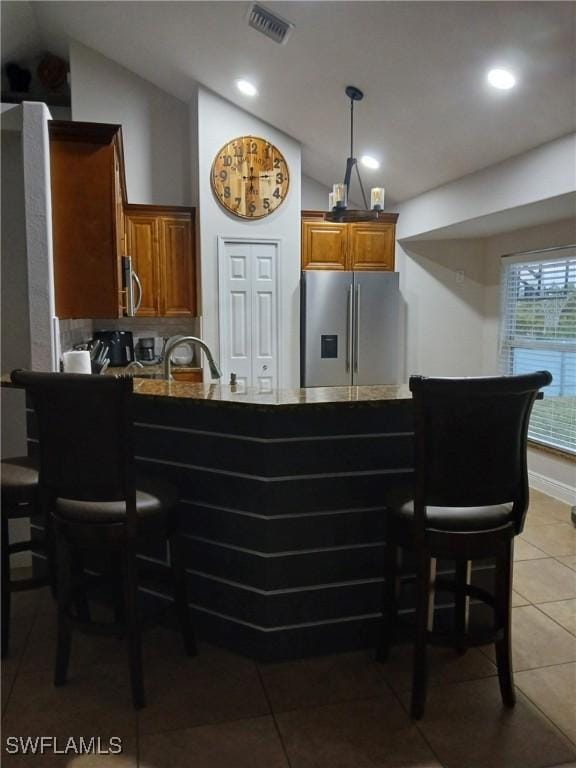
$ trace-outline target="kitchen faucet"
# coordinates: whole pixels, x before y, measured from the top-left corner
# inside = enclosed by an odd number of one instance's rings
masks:
[[[192,336],[177,335],[169,338],[164,347],[164,377],[167,381],[171,381],[171,353],[175,347],[183,343],[186,343],[199,346],[205,353],[209,366],[212,377],[216,379],[221,378],[222,374],[215,362],[212,354],[209,348],[205,342],[199,338]]]

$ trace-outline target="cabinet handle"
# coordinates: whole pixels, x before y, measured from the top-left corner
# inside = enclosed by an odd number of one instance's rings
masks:
[[[136,314],[140,307],[142,300],[142,295],[143,295],[141,282],[136,272],[132,270],[132,278],[135,282],[138,289],[138,298],[135,305],[133,314]]]
[[[126,316],[130,317],[134,315],[134,300],[132,278],[133,273],[132,270],[132,261],[130,256],[123,256],[122,260],[123,278],[124,288],[123,292],[126,298],[126,308],[125,306]]]

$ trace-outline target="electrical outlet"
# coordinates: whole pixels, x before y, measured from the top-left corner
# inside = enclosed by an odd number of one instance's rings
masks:
[[[464,282],[465,278],[465,271],[463,270],[457,270],[456,273],[456,283],[461,284]]]

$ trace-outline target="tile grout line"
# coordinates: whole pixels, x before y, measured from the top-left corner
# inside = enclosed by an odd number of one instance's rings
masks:
[[[280,728],[276,719],[276,714],[272,706],[266,686],[264,682],[260,668],[258,664],[255,664],[257,674],[266,700],[273,720],[275,729],[287,762],[289,768],[292,768],[292,763],[289,756]]]
[[[533,706],[552,727],[555,731],[568,741],[569,745],[576,749],[576,744],[556,723],[551,717],[547,715],[535,701],[515,683],[514,687],[518,689],[523,697]],[[560,665],[551,665],[555,667]]]
[[[7,712],[16,682],[21,670],[25,653],[27,649],[32,633],[37,623],[39,612],[39,602],[35,611],[28,631],[26,634],[21,653],[20,653],[13,678],[7,698],[5,706],[2,712],[2,720],[4,717],[5,712]]]
[[[548,614],[539,607],[541,605],[545,605],[550,603],[559,602],[564,602],[564,600],[560,600],[556,601],[549,601],[546,603],[534,604],[534,607],[537,608],[540,612],[542,614],[552,621],[558,626],[571,635],[576,637],[576,633],[568,629],[559,622],[552,616]],[[573,598],[567,598],[566,600],[575,599]],[[545,665],[548,666],[556,666],[554,665]]]
[[[438,764],[439,768],[444,768],[444,765],[423,731],[420,727],[418,721],[412,719],[409,711],[400,698],[400,693],[396,693],[390,684],[386,679],[383,671],[381,668],[382,665],[377,662],[378,666],[378,673],[384,683],[393,697],[399,704],[401,708],[407,715],[410,725],[415,727],[420,736],[430,751],[430,752]]]

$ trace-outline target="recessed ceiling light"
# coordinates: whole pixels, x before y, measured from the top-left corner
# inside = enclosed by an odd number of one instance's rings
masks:
[[[379,161],[372,157],[367,155],[361,156],[361,161],[364,166],[371,169],[379,169],[380,165]]]
[[[489,84],[498,89],[503,90],[507,90],[513,88],[516,83],[516,78],[510,71],[496,67],[488,72],[487,77]]]
[[[236,81],[237,88],[245,95],[250,96],[256,96],[258,92],[256,88],[253,84],[246,80],[241,79]]]

